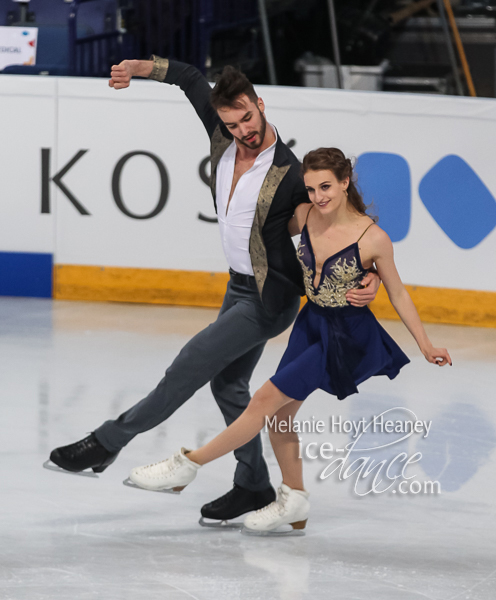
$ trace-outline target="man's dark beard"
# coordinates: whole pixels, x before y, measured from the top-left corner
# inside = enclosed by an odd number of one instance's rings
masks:
[[[255,133],[260,136],[260,142],[255,145],[246,142],[242,139],[238,138],[240,143],[251,149],[257,149],[263,144],[265,137],[267,125],[267,122],[263,113],[259,110],[262,122],[261,125],[261,130],[253,132],[248,136],[244,138],[249,137]]]

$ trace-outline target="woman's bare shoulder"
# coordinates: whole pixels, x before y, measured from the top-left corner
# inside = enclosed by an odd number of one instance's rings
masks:
[[[387,233],[379,226],[375,220],[370,219],[370,222],[362,240],[371,246],[375,249],[375,253],[381,254],[385,251],[392,249],[392,243]]]

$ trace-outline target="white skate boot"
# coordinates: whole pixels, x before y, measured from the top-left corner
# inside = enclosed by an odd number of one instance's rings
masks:
[[[250,535],[304,535],[304,529],[307,521],[310,505],[308,499],[309,493],[305,491],[291,489],[282,482],[277,494],[277,500],[265,507],[247,516],[244,521],[244,526],[242,533]]]
[[[175,453],[172,457],[157,463],[145,466],[134,468],[131,473],[128,479],[124,480],[123,484],[131,487],[153,491],[172,493],[178,494],[190,483],[195,479],[197,472],[201,465],[193,462],[185,455],[189,451],[182,447],[181,450]]]

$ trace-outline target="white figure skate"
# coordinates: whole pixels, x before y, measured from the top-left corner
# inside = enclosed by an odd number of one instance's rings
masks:
[[[188,450],[182,448],[171,457],[160,462],[145,466],[134,468],[131,472],[130,476],[122,483],[127,486],[152,491],[171,493],[179,493],[190,483],[195,479],[197,472],[201,465],[193,462],[186,456]]]
[[[244,521],[244,526],[242,533],[248,535],[268,535],[275,536],[304,535],[304,530],[307,521],[310,505],[308,499],[309,493],[305,491],[291,489],[282,482],[277,494],[277,500],[265,507],[247,516]]]

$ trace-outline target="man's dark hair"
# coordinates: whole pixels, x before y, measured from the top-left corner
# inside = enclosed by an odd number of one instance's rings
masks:
[[[212,91],[211,98],[211,104],[216,110],[222,108],[240,108],[239,96],[246,95],[252,102],[257,103],[258,97],[251,82],[248,79],[245,74],[233,66],[227,65],[217,79],[216,84]]]

